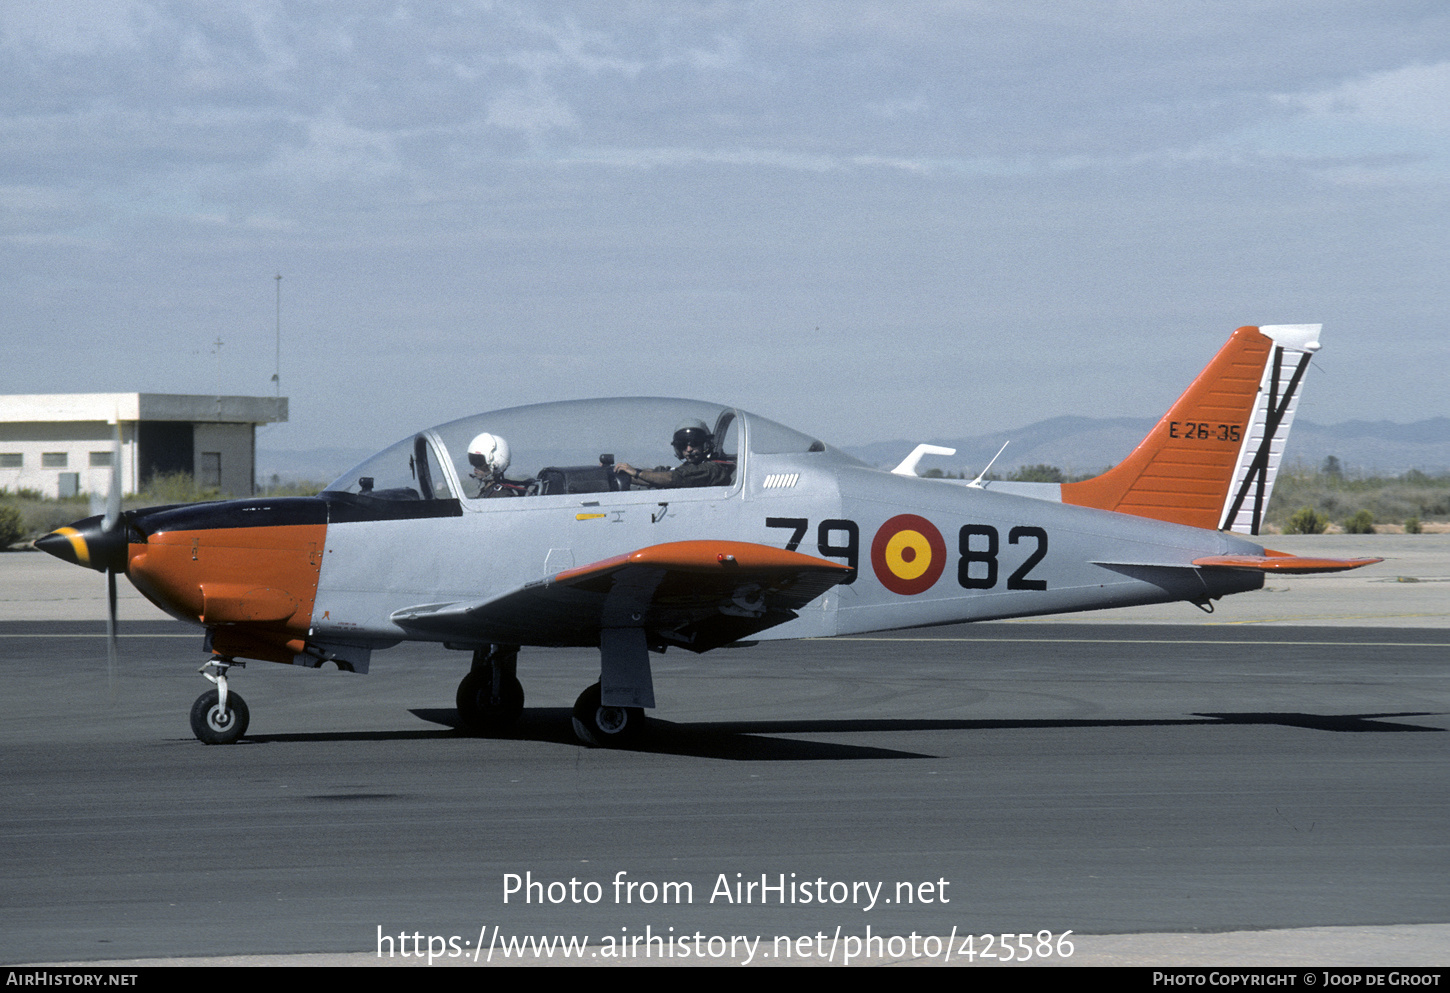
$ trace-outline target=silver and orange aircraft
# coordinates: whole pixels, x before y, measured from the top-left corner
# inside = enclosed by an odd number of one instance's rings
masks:
[[[1332,572],[1378,561],[1305,558],[1265,549],[1242,535],[1258,534],[1319,325],[1241,327],[1127,459],[1094,480],[1059,484],[918,478],[914,470],[924,445],[889,473],[864,463],[814,438],[738,408],[689,400],[642,398],[547,403],[467,417],[412,435],[357,466],[315,497],[253,498],[121,512],[115,481],[106,512],[37,539],[38,548],[109,575],[113,652],[116,574],[124,573],[142,594],[171,615],[205,628],[205,677],[215,684],[191,708],[192,729],[203,743],[235,743],[249,725],[246,704],[228,685],[228,668],[256,660],[366,672],[373,652],[406,641],[431,641],[474,653],[456,696],[461,723],[483,734],[505,733],[522,712],[525,697],[516,669],[518,646],[588,646],[600,649],[600,676],[574,704],[574,730],[588,744],[615,745],[633,741],[654,701],[650,654],[674,648],[700,653],[735,643],[846,634],[1177,601],[1209,609],[1222,596],[1261,588],[1266,572]],[[640,469],[662,457],[672,442],[679,468]]]

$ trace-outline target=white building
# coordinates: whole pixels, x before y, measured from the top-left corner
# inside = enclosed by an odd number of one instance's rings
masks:
[[[203,487],[216,487],[227,496],[248,496],[255,490],[255,425],[287,421],[288,398],[127,393],[0,396],[0,490],[33,489],[52,497],[108,492],[118,423],[121,431],[122,492],[134,493],[157,473],[187,472]]]

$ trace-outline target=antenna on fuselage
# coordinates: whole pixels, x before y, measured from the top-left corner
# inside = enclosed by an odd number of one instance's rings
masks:
[[[991,467],[1003,452],[1010,442],[1010,440],[1005,442],[999,451],[977,477],[966,485],[976,488],[982,488],[982,481],[986,474],[990,471]]]

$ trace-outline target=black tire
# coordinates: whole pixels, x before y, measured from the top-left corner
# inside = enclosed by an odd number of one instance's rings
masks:
[[[249,710],[244,700],[237,692],[228,691],[228,710],[224,714],[219,707],[219,692],[215,689],[204,692],[196,699],[190,713],[191,727],[196,737],[204,744],[234,744],[245,733],[249,724]]]
[[[628,747],[639,739],[647,724],[643,709],[632,707],[607,707],[602,705],[600,683],[595,683],[581,693],[573,707],[572,722],[576,735],[584,744],[605,747]]]
[[[457,709],[461,724],[467,731],[488,736],[495,736],[506,733],[516,724],[524,709],[525,695],[521,682],[516,678],[506,679],[501,689],[501,700],[495,705],[491,699],[492,677],[486,672],[470,672],[459,684],[456,697]]]

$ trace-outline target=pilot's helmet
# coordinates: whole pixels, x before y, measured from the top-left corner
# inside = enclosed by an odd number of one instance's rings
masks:
[[[470,444],[468,452],[469,463],[474,467],[474,475],[501,476],[508,468],[511,460],[509,446],[505,438],[485,432],[477,435]]]
[[[698,464],[713,453],[713,436],[704,423],[697,419],[687,419],[679,423],[674,432],[672,442],[676,457],[685,460],[685,445],[691,444],[697,447],[689,458],[690,462]]]

